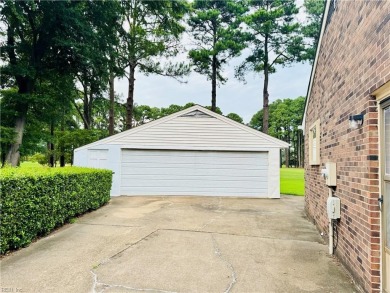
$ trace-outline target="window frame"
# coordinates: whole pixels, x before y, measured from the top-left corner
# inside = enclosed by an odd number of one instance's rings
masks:
[[[320,165],[320,119],[318,119],[309,129],[309,164],[313,166],[314,165]],[[312,152],[314,152],[313,148],[314,142],[315,144],[315,153]],[[314,135],[313,134],[315,133],[315,137],[313,137]]]

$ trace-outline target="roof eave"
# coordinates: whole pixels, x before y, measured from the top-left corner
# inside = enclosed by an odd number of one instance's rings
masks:
[[[320,49],[322,42],[323,35],[325,31],[326,23],[327,18],[331,1],[330,0],[326,0],[326,4],[324,9],[324,13],[322,19],[321,31],[319,37],[318,45],[317,46],[315,59],[313,65],[311,72],[310,77],[307,93],[305,103],[305,107],[303,117],[301,123],[302,130],[305,131],[305,125],[306,115],[312,88],[314,78],[318,60]]]

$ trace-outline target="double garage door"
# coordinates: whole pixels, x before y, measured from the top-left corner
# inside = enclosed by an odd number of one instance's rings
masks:
[[[121,195],[149,195],[153,196],[178,195],[231,196],[260,197],[268,197],[268,152],[260,152],[186,151],[155,150],[122,150],[121,167]]]

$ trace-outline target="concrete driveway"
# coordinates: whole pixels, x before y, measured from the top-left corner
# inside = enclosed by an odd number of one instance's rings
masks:
[[[313,225],[303,215],[303,197],[283,196],[280,200],[188,197],[114,197],[107,206],[77,219],[76,223],[68,225],[23,249],[5,257],[1,262],[1,292],[232,292],[353,292],[357,291],[341,266],[327,254],[327,248]]]

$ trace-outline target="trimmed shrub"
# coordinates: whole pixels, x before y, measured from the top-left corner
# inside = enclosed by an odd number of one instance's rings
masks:
[[[67,222],[72,218],[88,211],[96,209],[108,202],[110,198],[110,191],[112,180],[112,172],[108,170],[94,169],[76,167],[54,168],[1,168],[0,182],[1,186],[0,212],[0,253],[3,254],[9,250],[27,246],[34,238],[46,235],[51,231]]]

